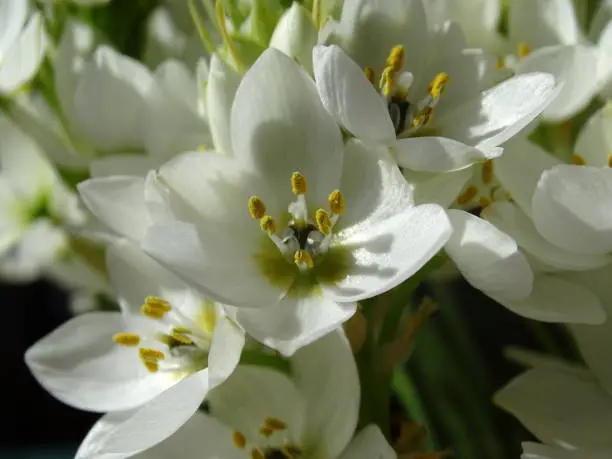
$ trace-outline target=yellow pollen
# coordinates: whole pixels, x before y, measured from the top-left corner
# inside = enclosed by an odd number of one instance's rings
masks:
[[[444,72],[440,72],[442,73],[437,74],[429,86],[428,91],[432,98],[438,99],[443,92],[449,80],[448,74]]]
[[[612,154],[609,154],[608,157],[608,167],[611,167],[612,169]]]
[[[159,369],[159,363],[158,365],[157,361],[154,361],[144,360],[143,363],[147,370],[152,373],[156,373]]]
[[[390,53],[386,61],[386,68],[391,68],[394,72],[398,72],[402,70],[404,57],[404,47],[401,45],[397,45],[392,48]]]
[[[492,183],[493,181],[493,162],[492,160],[488,160],[483,164],[482,173],[482,180],[484,184],[488,185]]]
[[[188,345],[193,344],[193,340],[186,336],[184,335],[192,332],[188,329],[183,327],[175,327],[172,331],[171,337],[182,344]]]
[[[505,68],[505,60],[503,56],[499,56],[496,61],[496,67],[495,65],[496,70],[500,70],[504,68]]]
[[[235,446],[240,449],[244,449],[246,445],[246,437],[241,432],[235,431],[233,433],[232,439]]]
[[[265,215],[260,221],[260,228],[264,231],[271,235],[271,234],[275,233],[276,229],[275,223],[273,218],[269,215]]]
[[[492,200],[489,198],[485,196],[482,196],[479,201],[479,203],[482,211],[483,210],[485,209],[492,204]]]
[[[161,360],[165,359],[165,354],[162,352],[158,350],[150,348],[140,348],[139,350],[139,354],[142,360],[147,361],[154,361]]]
[[[331,232],[331,223],[330,218],[328,212],[321,208],[316,211],[315,215],[315,219],[316,225],[318,230],[325,235],[329,235]]]
[[[271,436],[274,432],[274,429],[271,427],[267,425],[264,425],[260,427],[259,432],[261,435],[267,438]]]
[[[299,172],[293,172],[291,179],[291,186],[293,194],[296,195],[305,194],[307,191],[307,182],[305,177]]]
[[[531,53],[531,49],[527,43],[525,42],[520,42],[517,47],[517,53],[520,58],[523,58],[527,56]]]
[[[374,69],[370,67],[365,67],[364,70],[365,75],[368,80],[370,83],[375,84],[375,79],[376,77]]]
[[[328,202],[330,206],[332,213],[339,215],[343,214],[345,210],[344,198],[342,194],[339,190],[334,190],[328,197]]]
[[[177,333],[186,334],[191,334],[192,332],[192,330],[186,327],[178,326],[173,328],[173,332]]]
[[[127,333],[118,333],[113,336],[113,340],[118,344],[125,346],[136,346],[140,343],[140,339],[139,335],[135,334]]]
[[[264,455],[263,455],[259,449],[255,448],[254,447],[251,451],[251,459],[265,459]]]
[[[266,213],[266,209],[265,205],[261,199],[255,196],[249,198],[248,204],[249,212],[252,218],[258,220],[264,217],[265,213]]]
[[[470,184],[465,190],[462,194],[460,194],[456,200],[457,204],[461,205],[466,204],[474,199],[477,194],[478,194],[478,190],[476,186],[474,184]]]
[[[265,424],[275,430],[282,430],[286,429],[287,425],[282,421],[276,418],[271,417],[267,417],[264,421]]]
[[[304,265],[309,268],[310,268],[314,265],[312,257],[308,251],[301,249],[295,251],[293,259],[295,264],[298,265]]]
[[[141,306],[140,310],[142,314],[150,318],[158,319],[162,319],[165,315],[168,312],[172,310],[170,303],[162,298],[153,296],[150,296],[145,299],[145,303]]]
[[[386,65],[382,72],[379,82],[379,86],[385,96],[390,96],[395,86],[395,75],[403,68],[404,48],[402,45],[395,45],[392,49],[386,61]]]
[[[571,160],[572,164],[580,166],[586,165],[586,161],[585,160],[582,156],[577,153],[576,153],[572,155]]]
[[[422,126],[428,124],[431,119],[433,111],[432,107],[427,106],[423,108],[423,109],[418,115],[414,117],[413,122],[412,120],[413,127],[417,127]]]

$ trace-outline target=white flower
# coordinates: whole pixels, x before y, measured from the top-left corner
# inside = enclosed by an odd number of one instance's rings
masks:
[[[161,168],[158,179],[170,189],[172,205],[182,221],[152,226],[144,241],[144,249],[204,292],[226,303],[241,307],[237,317],[248,333],[265,344],[287,354],[328,332],[353,314],[357,301],[382,293],[407,279],[425,264],[441,247],[449,236],[450,227],[443,210],[435,205],[413,206],[411,190],[386,151],[368,149],[360,142],[352,140],[344,147],[340,131],[318,100],[314,83],[294,61],[275,49],[268,49],[246,74],[236,94],[231,117],[231,137],[235,158],[194,152],[175,159]]]
[[[44,27],[43,19],[40,13],[35,12],[30,15],[27,0],[3,0],[0,4],[0,95],[8,95],[17,90],[35,76],[44,57],[48,39]]]
[[[499,146],[516,134],[537,117],[555,95],[554,79],[549,75],[538,73],[516,76],[486,91],[487,62],[482,52],[463,49],[461,31],[451,24],[433,31],[426,30],[425,17],[418,18],[422,8],[413,8],[404,22],[390,16],[390,12],[382,8],[368,10],[370,15],[362,13],[345,47],[360,65],[355,63],[337,46],[317,46],[314,51],[314,75],[323,104],[349,133],[365,141],[388,145],[396,155],[400,166],[417,171],[434,172],[454,171],[499,156],[503,150]],[[378,32],[384,39],[374,40],[368,25],[371,20],[381,24]],[[380,47],[370,44],[365,48],[365,41],[372,41]],[[389,2],[386,8],[393,9],[394,2]]]

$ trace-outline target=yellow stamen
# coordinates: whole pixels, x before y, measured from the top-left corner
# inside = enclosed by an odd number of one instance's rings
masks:
[[[296,265],[304,265],[309,268],[310,268],[314,265],[312,257],[308,251],[302,249],[298,249],[294,254],[293,260]]]
[[[461,205],[466,204],[474,199],[478,193],[478,191],[477,187],[473,184],[470,184],[465,190],[462,194],[460,194],[456,200],[457,204]]]
[[[260,228],[264,231],[271,235],[271,234],[275,233],[276,229],[275,223],[273,218],[269,215],[265,215],[260,221]]]
[[[118,333],[113,336],[113,340],[118,344],[129,347],[136,346],[140,343],[140,339],[139,335],[130,333]]]
[[[270,417],[266,417],[264,421],[265,424],[275,430],[282,430],[286,429],[287,425],[282,421],[277,418]]]
[[[305,177],[299,172],[293,172],[291,179],[291,186],[293,194],[296,195],[305,194],[307,191],[307,182]]]
[[[193,344],[193,340],[186,336],[185,335],[190,333],[192,332],[188,329],[184,327],[175,327],[172,331],[172,335],[171,335],[175,340],[180,342],[182,344],[188,345]]]
[[[392,48],[390,53],[386,61],[386,66],[394,70],[394,72],[398,72],[402,69],[403,65],[404,53],[404,49],[403,45],[397,45]]]
[[[274,432],[274,429],[271,427],[267,425],[264,425],[260,427],[259,432],[261,435],[267,438],[271,436]]]
[[[145,360],[147,361],[143,361],[144,366],[146,367],[148,371],[152,373],[156,373],[159,369],[159,363],[158,365],[157,361],[153,361]]]
[[[162,352],[158,350],[150,348],[140,348],[139,350],[139,354],[142,360],[149,361],[154,361],[161,360],[165,359],[165,354]]]
[[[609,154],[608,157],[608,167],[611,167],[612,169],[612,154]]]
[[[523,58],[527,56],[531,53],[531,49],[527,43],[525,42],[520,42],[517,47],[517,53],[520,58]]]
[[[254,447],[251,451],[251,459],[265,459],[264,455],[263,455],[259,449],[255,448]]]
[[[145,299],[145,303],[141,306],[140,310],[142,314],[150,318],[159,319],[163,318],[167,312],[171,311],[172,308],[169,302],[160,297],[150,296]]]
[[[479,201],[479,203],[482,211],[483,210],[485,209],[492,204],[492,200],[489,198],[485,196],[482,196]]]
[[[331,232],[331,221],[328,212],[323,209],[318,209],[315,214],[315,219],[316,225],[319,231],[325,235],[329,235]]]
[[[266,214],[266,209],[265,205],[261,199],[256,196],[253,196],[249,198],[248,204],[249,212],[252,218],[258,220],[262,218]]]
[[[234,430],[232,438],[234,445],[240,449],[244,449],[246,445],[246,437],[241,432],[235,431]]]
[[[392,49],[387,59],[385,68],[384,68],[379,82],[379,86],[385,96],[390,96],[395,86],[395,75],[403,68],[404,48],[402,45],[395,45]]]
[[[581,166],[586,165],[586,161],[585,160],[582,156],[577,153],[576,153],[572,155],[571,160],[574,165],[578,165]]]
[[[335,190],[328,196],[328,202],[330,206],[331,211],[335,214],[341,215],[345,212],[345,207],[344,198],[342,194],[339,190]]]
[[[412,122],[413,127],[417,127],[422,126],[428,124],[431,119],[433,112],[433,108],[427,106],[423,108],[423,110],[416,116],[415,116]]]
[[[482,180],[484,184],[488,185],[492,183],[493,181],[493,162],[492,160],[488,160],[483,164],[482,173]]]
[[[437,74],[429,86],[428,91],[432,98],[438,99],[443,92],[449,80],[448,74],[444,72],[440,72],[442,73]]]
[[[370,83],[375,84],[375,72],[373,68],[369,67],[365,67],[364,70],[365,75],[368,80]]]
[[[499,56],[496,61],[496,67],[495,65],[496,70],[500,70],[504,68],[505,68],[505,60],[503,56]]]

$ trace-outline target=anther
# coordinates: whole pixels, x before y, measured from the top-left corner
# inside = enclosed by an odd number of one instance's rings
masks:
[[[344,198],[342,194],[339,190],[335,190],[328,196],[328,202],[330,206],[332,213],[339,215],[343,214],[345,210]]]
[[[258,220],[264,217],[266,213],[266,209],[265,205],[261,199],[255,196],[249,198],[248,204],[249,212],[252,218]]]
[[[244,449],[246,445],[246,437],[241,432],[235,431],[234,431],[232,436],[232,440],[235,446],[240,449]]]
[[[291,179],[291,186],[293,194],[297,196],[298,195],[305,194],[307,191],[307,182],[305,177],[299,172],[293,172]]]
[[[127,333],[118,333],[113,336],[113,340],[118,344],[125,346],[131,347],[136,346],[140,343],[140,339],[139,335],[135,334]]]
[[[608,167],[612,168],[612,154],[609,154],[608,157]]]
[[[483,164],[482,173],[482,180],[484,184],[488,185],[492,183],[494,178],[493,171],[493,162],[492,160],[488,160]]]
[[[142,314],[150,318],[159,319],[163,318],[167,312],[171,311],[171,304],[162,298],[153,296],[150,296],[145,299],[145,303],[141,306],[140,310]]]
[[[428,106],[427,106],[423,108],[423,109],[417,116],[416,115],[412,121],[413,128],[414,127],[419,127],[428,124],[431,119],[433,112],[433,108]]]
[[[517,47],[517,53],[520,58],[523,58],[527,56],[531,53],[531,49],[527,43],[525,42],[520,42]]]
[[[496,61],[496,65],[495,66],[496,70],[500,70],[504,68],[505,68],[505,59],[503,56],[499,56]]]
[[[282,430],[286,429],[287,425],[282,421],[276,418],[271,417],[267,417],[266,419],[265,417],[264,423],[275,430]]]
[[[161,360],[165,359],[165,354],[162,352],[158,350],[150,348],[140,348],[139,351],[139,355],[143,361],[154,361]]]
[[[254,447],[251,451],[251,459],[265,459],[265,458],[263,454],[259,449],[255,448]]]
[[[473,184],[472,184],[467,187],[463,193],[458,196],[456,200],[457,204],[461,205],[466,204],[474,199],[478,193],[478,191],[477,187]]]
[[[386,67],[393,69],[394,72],[398,72],[402,69],[403,65],[404,53],[404,47],[401,45],[397,45],[392,48],[390,53],[386,61]]]
[[[586,165],[586,161],[585,160],[582,156],[577,153],[576,153],[572,155],[571,160],[572,164],[580,166]]]
[[[144,360],[143,363],[147,370],[151,373],[156,373],[159,369],[159,365],[156,361]]]
[[[187,329],[183,327],[177,327],[172,330],[172,332],[171,337],[182,344],[188,345],[193,344],[193,340],[186,336],[185,335],[186,333],[190,333],[189,329]]]
[[[259,432],[261,435],[267,438],[268,438],[274,433],[274,429],[270,426],[266,425],[264,425],[260,427]]]
[[[303,249],[300,249],[295,251],[293,258],[294,263],[299,266],[304,266],[308,268],[312,267],[314,263],[312,257],[309,252]]]
[[[371,84],[375,84],[375,79],[376,77],[374,69],[370,67],[365,67],[364,69],[364,73],[366,77]]]
[[[492,204],[492,200],[489,198],[485,196],[482,196],[479,200],[479,202],[481,210],[483,210],[485,209]]]
[[[327,235],[331,234],[331,221],[328,212],[323,209],[318,209],[315,214],[315,220],[317,228],[322,234]]]
[[[270,235],[276,232],[276,228],[274,220],[270,215],[265,215],[260,221],[260,228],[264,231],[268,233]]]
[[[381,75],[379,86],[385,96],[390,96],[395,86],[395,75],[403,68],[404,48],[402,45],[395,45],[392,49],[386,61],[386,65]]]
[[[428,91],[431,97],[435,99],[438,99],[444,90],[449,80],[448,74],[444,72],[440,72],[442,73],[437,74],[429,86]]]

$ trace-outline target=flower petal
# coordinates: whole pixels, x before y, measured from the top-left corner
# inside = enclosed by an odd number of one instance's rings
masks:
[[[387,104],[366,77],[363,70],[358,67],[344,52],[339,46],[316,46],[313,51],[314,73],[317,88],[324,106],[333,115],[335,119],[351,133],[358,138],[375,143],[379,143],[393,145],[396,140],[395,130],[389,114]]]
[[[312,51],[317,42],[317,31],[311,18],[311,12],[298,3],[293,3],[280,18],[270,39],[269,46],[278,49],[301,64],[309,73],[312,73]]]
[[[488,296],[496,295],[515,300],[527,297],[531,291],[533,279],[533,274],[528,262],[520,252],[514,240],[491,224],[484,220],[464,211],[456,210],[448,210],[448,216],[453,226],[453,233],[445,246],[446,252],[455,263],[468,282],[475,287],[485,292]]]
[[[3,1],[0,5],[0,57],[6,52],[17,38],[22,30],[27,18],[28,8],[28,4],[27,0],[14,0],[12,1]]]
[[[417,172],[404,169],[403,174],[405,178],[414,188],[414,198],[415,204],[435,203],[445,208],[450,207],[466,184],[473,176],[473,170],[468,168],[455,171],[443,173],[433,173]]]
[[[189,420],[197,410],[206,395],[207,389],[207,370],[203,370],[184,379],[162,393],[148,403],[135,410],[112,412],[102,417],[89,432],[77,451],[75,459],[106,459],[127,457],[152,447],[170,436]]]
[[[562,446],[569,449],[580,448],[612,448],[612,440],[609,433],[612,428],[612,398],[593,380],[588,380],[569,373],[556,371],[546,368],[536,368],[520,375],[495,395],[495,402],[514,414],[532,432],[541,440],[549,444]]]
[[[25,355],[25,361],[35,377],[44,388],[64,403],[79,409],[99,412],[132,409],[152,399],[172,384],[172,380],[164,375],[150,374],[140,362],[135,348],[117,345],[112,339],[114,334],[128,331],[120,313],[111,312],[92,312],[75,317],[46,336],[29,348]]]
[[[396,147],[398,156],[398,165],[417,171],[432,172],[446,172],[464,169],[477,162],[481,162],[499,157],[503,151],[500,147],[493,147],[485,151],[476,148],[448,138],[440,137],[422,137],[398,140]]]
[[[381,459],[394,459],[398,456],[393,449],[388,443],[378,426],[372,424],[362,428],[338,459],[366,459],[374,457]]]
[[[414,207],[406,207],[400,213],[355,231],[355,226],[339,234],[339,245],[351,251],[353,264],[348,276],[334,285],[325,286],[326,293],[330,299],[340,302],[352,302],[375,296],[392,288],[409,278],[425,265],[444,245],[450,236],[452,229],[444,211],[440,206],[433,204],[426,204]]]
[[[320,102],[314,83],[297,63],[276,49],[270,47],[259,58],[244,77],[236,93],[231,116],[231,134],[234,153],[240,161],[246,162],[246,167],[252,167],[268,179],[280,202],[288,203],[295,199],[291,192],[290,181],[293,172],[300,171],[309,181],[308,202],[320,206],[327,202],[327,195],[339,187],[343,146],[341,131]]]
[[[233,372],[238,365],[243,347],[245,343],[245,333],[241,328],[227,317],[217,319],[211,342],[208,359],[209,377],[209,383],[210,387],[214,387],[227,379]]]
[[[454,109],[440,116],[436,123],[442,136],[485,150],[500,145],[518,133],[537,117],[554,98],[557,91],[554,78],[546,73],[533,73],[515,76],[482,93],[478,97],[470,99]]]
[[[608,102],[607,104],[590,117],[581,130],[576,141],[575,152],[578,155],[585,161],[586,165],[594,167],[607,167],[611,164],[612,152],[612,103]]]
[[[612,214],[609,207],[609,198],[612,192],[612,170],[580,166],[560,165],[542,174],[532,201],[534,223],[539,232],[549,241],[572,252],[588,254],[600,254],[612,252]]]

